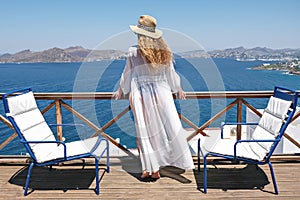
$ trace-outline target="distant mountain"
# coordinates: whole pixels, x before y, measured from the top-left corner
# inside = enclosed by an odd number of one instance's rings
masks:
[[[91,50],[78,46],[74,47],[70,47],[65,49],[53,48],[46,50],[38,52],[33,52],[29,49],[18,52],[14,54],[4,54],[0,56],[0,62],[9,63],[14,63],[19,62],[23,63],[47,62],[45,63],[52,62],[76,62],[91,61],[95,61],[107,59],[118,59],[124,57],[125,53],[121,51],[115,50]]]
[[[57,48],[53,48],[46,50],[38,52],[34,52],[28,49],[19,52],[14,54],[4,54],[0,56],[0,62],[8,63],[23,62],[28,62],[26,63],[35,62],[81,62],[86,61],[86,62],[103,60],[106,59],[118,59],[126,57],[126,53],[118,50],[94,50],[86,49],[80,46],[75,46],[64,49]],[[249,49],[242,47],[238,47],[236,48],[230,48],[222,50],[215,50],[207,52],[203,50],[197,50],[179,53],[176,54],[175,57],[190,58],[230,58],[238,60],[287,60],[300,59],[300,49],[272,49],[264,47],[257,47]]]
[[[193,50],[195,51],[190,51],[179,53],[177,53],[177,56],[185,58],[208,58],[210,57],[209,53],[204,51],[205,50]]]
[[[296,59],[300,59],[300,49],[288,49],[290,48],[282,49],[272,49],[264,47],[257,47],[249,49],[247,49],[243,47],[239,47],[235,48],[231,48],[222,50],[214,50],[207,53],[213,58],[231,58],[241,60],[277,60]]]

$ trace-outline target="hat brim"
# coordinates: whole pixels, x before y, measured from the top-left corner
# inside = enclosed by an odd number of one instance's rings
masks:
[[[163,33],[161,30],[157,29],[155,29],[155,32],[151,32],[138,27],[134,25],[130,25],[130,28],[133,32],[138,34],[147,36],[152,38],[157,39],[161,37]]]

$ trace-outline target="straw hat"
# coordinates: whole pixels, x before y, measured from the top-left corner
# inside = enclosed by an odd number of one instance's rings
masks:
[[[162,35],[162,31],[157,29],[156,28],[156,20],[154,17],[147,15],[143,15],[139,17],[138,24],[134,26],[135,25],[130,25],[131,30],[136,33],[142,35],[148,36],[149,37],[154,38],[156,39],[161,37]]]

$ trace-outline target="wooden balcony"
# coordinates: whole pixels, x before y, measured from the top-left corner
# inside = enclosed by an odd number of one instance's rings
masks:
[[[128,149],[113,138],[107,133],[105,131],[131,109],[128,107],[126,108],[100,128],[92,122],[86,117],[72,108],[73,107],[64,101],[69,100],[112,100],[113,92],[99,92],[93,93],[83,92],[81,93],[35,93],[35,98],[38,100],[43,100],[52,101],[42,111],[43,114],[49,111],[53,107],[55,107],[56,115],[56,124],[62,124],[62,107],[78,118],[84,123],[95,131],[94,136],[100,134],[111,142],[115,146],[123,151],[130,156],[135,157],[135,155]],[[260,117],[261,113],[253,106],[244,99],[255,99],[268,98],[273,95],[273,91],[231,91],[229,92],[187,92],[187,100],[192,99],[227,99],[230,103],[223,108],[203,124],[199,126],[195,124],[190,120],[180,113],[178,113],[181,120],[190,126],[191,134],[186,138],[189,141],[199,134],[206,135],[205,129],[231,109],[236,109],[236,122],[243,122],[243,105],[251,110]],[[0,144],[0,151],[14,139],[18,136],[14,133],[9,136],[8,135],[6,140]],[[284,136],[296,146],[300,149],[300,143],[287,133]],[[63,138],[62,126],[57,126],[57,139],[61,141]],[[13,129],[9,121],[0,114],[0,122],[6,124],[8,128]],[[237,131],[236,138],[241,140],[241,125],[237,125]],[[294,116],[293,120],[296,120],[300,116],[300,112]],[[173,98],[176,98],[175,94]]]
[[[74,109],[66,102],[70,100],[111,100],[112,92],[102,93],[34,93],[38,101],[50,100],[49,104],[41,109],[44,114],[54,106],[57,124],[62,123],[62,107],[70,112],[95,131],[94,135],[100,134],[109,140],[113,146],[120,149],[126,154],[112,159],[112,168],[110,174],[105,173],[104,169],[100,170],[103,174],[100,184],[100,197],[91,191],[95,184],[92,170],[93,166],[86,159],[86,166],[82,170],[82,160],[53,167],[53,171],[46,168],[37,168],[33,170],[32,183],[33,192],[24,198],[43,199],[49,198],[58,199],[99,199],[198,199],[217,199],[221,198],[228,199],[299,199],[300,195],[299,187],[300,177],[300,170],[299,166],[300,156],[296,154],[288,155],[273,156],[272,160],[279,190],[279,195],[274,195],[271,177],[267,166],[256,167],[251,165],[237,164],[222,160],[213,160],[208,171],[208,194],[202,194],[203,182],[203,174],[194,169],[186,172],[170,167],[161,170],[162,178],[156,181],[144,181],[139,178],[140,174],[139,169],[140,165],[134,152],[119,143],[106,132],[106,130],[130,110],[130,106],[123,110],[102,127],[98,127],[85,116]],[[199,134],[206,135],[210,125],[230,110],[236,109],[236,122],[243,122],[243,109],[247,107],[259,116],[261,115],[259,111],[244,99],[269,98],[274,91],[233,91],[231,92],[187,92],[187,99],[203,99],[226,98],[229,103],[217,113],[204,123],[199,125],[195,124],[184,115],[179,112],[180,119],[190,126],[190,134],[186,139],[190,141]],[[23,198],[23,188],[26,178],[27,165],[26,161],[29,157],[23,156],[7,156],[2,154],[0,158],[0,198],[11,199]],[[5,141],[0,144],[0,155],[2,149],[18,136],[12,131],[11,135],[7,135]],[[300,143],[287,132],[284,137],[292,142],[296,147],[300,148]],[[12,129],[11,124],[0,114],[0,121]],[[57,128],[57,136],[60,141],[64,137],[62,129]],[[237,126],[237,139],[241,138],[241,127]],[[294,116],[294,120],[298,119],[299,113]],[[212,165],[216,161],[219,165]]]

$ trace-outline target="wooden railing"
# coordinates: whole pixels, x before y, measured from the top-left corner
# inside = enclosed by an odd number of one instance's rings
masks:
[[[61,107],[63,107],[77,117],[84,123],[96,131],[93,137],[99,134],[106,138],[111,142],[130,156],[135,157],[131,151],[119,143],[104,131],[113,124],[131,109],[128,107],[121,112],[103,126],[99,127],[92,122],[65,102],[65,100],[112,100],[113,92],[78,93],[69,93],[65,92],[63,93],[34,93],[36,100],[51,100],[53,101],[41,111],[43,114],[50,110],[55,105],[56,119],[57,124],[62,124],[62,114]],[[198,134],[206,135],[205,129],[227,112],[235,107],[237,110],[236,122],[242,122],[243,104],[259,116],[262,114],[253,106],[246,101],[245,98],[249,99],[258,98],[268,98],[273,95],[273,91],[229,91],[225,92],[186,92],[186,99],[212,99],[217,98],[222,99],[226,98],[228,100],[233,101],[224,108],[199,127],[180,113],[179,112],[179,117],[194,130],[187,138],[188,142],[190,140]],[[0,144],[0,150],[10,143],[13,139],[17,137],[16,133],[11,134],[13,135],[8,136],[6,140]],[[61,126],[57,126],[57,139],[61,141],[63,138],[63,134]],[[300,149],[300,144],[286,133],[285,132],[285,137]],[[13,128],[9,121],[0,114],[0,121],[7,125],[9,128],[14,129]],[[241,139],[241,126],[237,125],[237,139]],[[294,116],[293,120],[299,117],[300,113],[299,113]],[[173,98],[176,98],[175,94]]]

